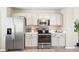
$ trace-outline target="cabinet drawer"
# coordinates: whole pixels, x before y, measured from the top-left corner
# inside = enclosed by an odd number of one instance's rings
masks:
[[[26,36],[25,39],[31,39],[33,37]]]
[[[53,37],[63,37],[65,35],[61,33],[55,33],[57,34],[52,34]]]
[[[28,35],[24,35],[27,36],[33,36],[30,34],[26,34]]]

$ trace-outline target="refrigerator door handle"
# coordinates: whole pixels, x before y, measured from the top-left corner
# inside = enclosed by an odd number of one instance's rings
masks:
[[[15,36],[16,35],[12,34],[12,40],[15,40]]]

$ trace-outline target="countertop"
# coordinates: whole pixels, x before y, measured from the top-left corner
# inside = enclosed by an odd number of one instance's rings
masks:
[[[65,34],[65,32],[49,32],[52,34],[38,34],[40,35],[46,35],[57,34]],[[37,34],[39,33],[37,32],[25,32],[25,34]]]
[[[38,32],[25,32],[25,34],[38,34]]]
[[[37,34],[40,35],[52,35],[50,34]]]

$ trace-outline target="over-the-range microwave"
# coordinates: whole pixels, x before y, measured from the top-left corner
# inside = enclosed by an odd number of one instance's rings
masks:
[[[48,19],[38,19],[38,25],[41,26],[49,26],[50,24],[50,20]]]

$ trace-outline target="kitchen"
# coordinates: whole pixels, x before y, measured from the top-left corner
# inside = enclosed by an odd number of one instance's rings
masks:
[[[77,34],[73,32],[74,28],[73,30],[73,24],[74,20],[71,21],[71,19],[75,18],[74,19],[79,18],[77,17],[78,11],[77,13],[78,9],[79,8],[60,8],[56,7],[58,8],[53,7],[49,8],[45,7],[39,7],[41,8],[35,7],[37,8],[31,7],[8,7],[9,8],[4,8],[0,11],[4,11],[2,10],[6,11],[4,12],[5,16],[3,17],[6,17],[2,19],[5,19],[7,17],[15,17],[17,16],[24,17],[24,33],[25,35],[24,40],[25,38],[24,43],[25,41],[24,46],[26,48],[24,48],[27,52],[27,49],[49,49],[49,50],[53,48],[60,49],[58,48],[65,49],[67,48],[67,49],[71,48],[72,49],[76,47],[77,39]],[[5,51],[6,51],[6,45],[5,41],[6,42],[5,33],[6,29],[5,31],[5,26],[3,25],[4,23],[4,20],[0,20],[3,22],[2,25],[1,23],[2,27],[2,32],[5,32],[1,34],[2,36],[2,38],[4,41],[0,40],[3,42],[1,48],[2,46],[2,50]],[[41,38],[43,42],[44,40],[44,42],[41,43]],[[50,40],[49,41],[49,42],[46,41]],[[73,38],[70,38],[71,37]]]

